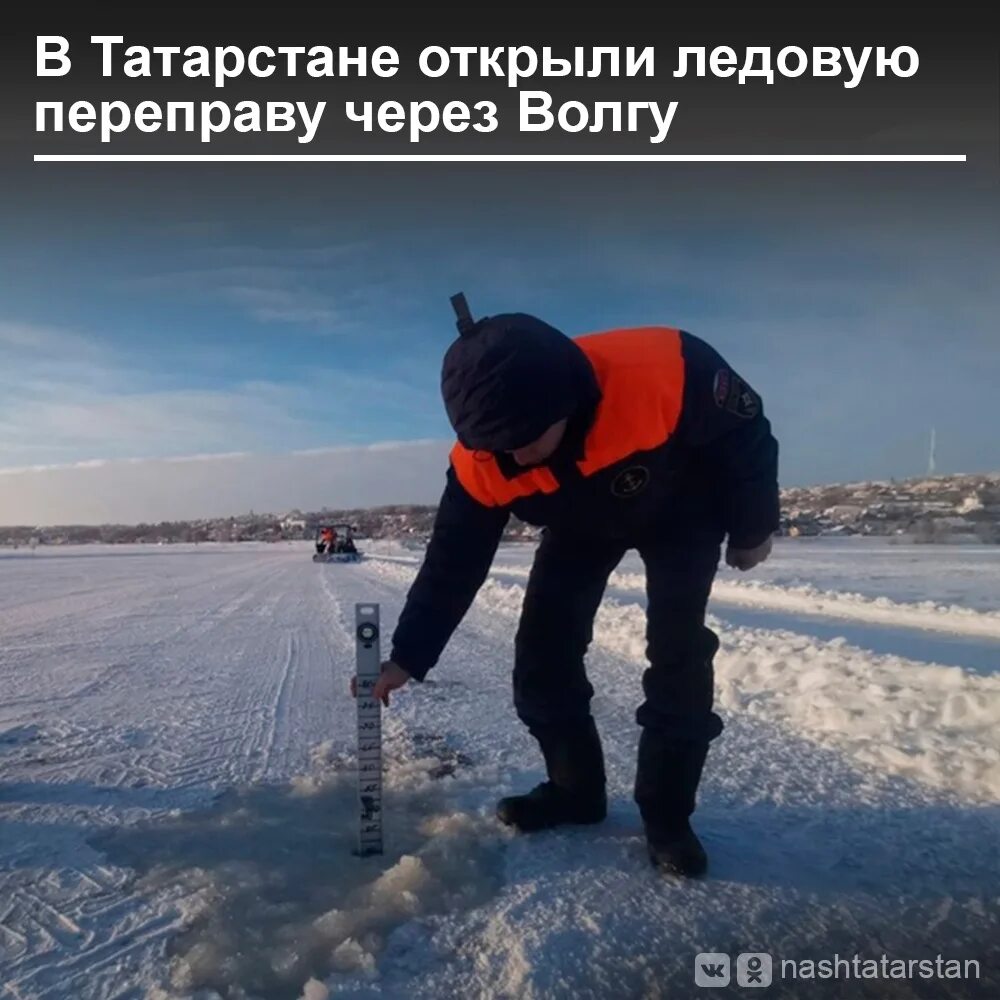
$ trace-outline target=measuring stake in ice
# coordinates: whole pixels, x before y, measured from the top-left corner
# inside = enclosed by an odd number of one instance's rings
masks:
[[[379,606],[375,604],[356,604],[357,691],[359,830],[358,854],[363,855],[382,854],[382,772],[381,715],[379,701],[371,695],[379,676],[381,668],[379,618]]]

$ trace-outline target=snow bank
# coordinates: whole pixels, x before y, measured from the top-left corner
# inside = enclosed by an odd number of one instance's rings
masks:
[[[972,675],[957,667],[922,663],[896,656],[877,655],[838,639],[827,642],[790,632],[725,626],[711,615],[709,624],[719,633],[723,643],[715,663],[720,710],[759,716],[787,725],[805,737],[850,754],[858,762],[978,800],[1000,801],[1000,675]],[[595,619],[594,642],[615,653],[643,663],[645,654],[645,607],[605,599]],[[477,596],[477,605],[493,614],[520,615],[525,587],[489,578]],[[641,577],[620,574],[614,585],[632,590],[640,585]],[[383,568],[388,575],[406,575],[410,569],[396,562]],[[868,600],[851,598],[844,603],[856,609]],[[876,602],[867,602],[890,618],[894,613]],[[970,611],[969,621],[994,617]],[[952,623],[966,619],[955,610]]]
[[[712,594],[713,599],[726,603],[809,614],[814,614],[874,623],[994,638],[1000,638],[1000,612],[986,612],[955,605],[948,605],[927,601],[900,603],[883,596],[874,598],[848,591],[823,591],[812,585],[776,586],[756,581],[736,582],[716,581]],[[638,583],[633,579],[631,587]]]
[[[812,584],[777,585],[755,580],[737,581],[720,578],[714,581],[711,600],[727,604],[793,613],[823,616],[884,625],[1000,639],[1000,611],[982,611],[963,606],[932,601],[898,602],[883,596],[873,597],[846,590],[823,590]],[[643,574],[618,571],[609,576],[608,587],[645,594],[646,581]],[[530,567],[505,563],[495,564],[490,574],[493,579],[529,577]],[[401,566],[419,564],[414,558],[385,555],[379,559]]]
[[[711,615],[708,622],[721,636],[722,646],[716,660],[716,683],[721,710],[760,716],[792,726],[803,735],[848,752],[856,759],[880,769],[989,801],[1000,800],[1000,676],[976,676],[952,666],[925,664],[894,656],[878,656],[839,639],[827,643],[791,632],[726,627]],[[596,616],[594,642],[618,654],[642,662],[645,655],[645,608],[606,599]],[[488,580],[479,598],[492,609],[519,615],[524,588]]]
[[[822,590],[813,585],[779,586],[754,580],[732,581],[716,579],[712,591],[712,600],[724,603],[795,613],[826,616],[900,627],[924,629],[1000,639],[1000,612],[984,612],[957,605],[947,605],[928,600],[917,602],[897,602],[883,596],[873,598],[856,592]],[[625,590],[645,592],[645,577],[632,573],[612,573],[608,585]]]
[[[779,719],[811,738],[843,748],[866,764],[972,798],[1000,802],[1000,677],[970,675],[956,667],[918,664],[896,656],[874,656],[838,640],[822,644],[798,635],[739,629],[725,634],[727,649],[720,657],[717,675],[721,706],[726,710]]]
[[[887,597],[896,602],[915,604],[931,598],[936,604],[953,605],[988,612],[1000,611],[1000,545],[912,545],[885,538],[853,536],[839,539],[830,537],[810,539],[776,538],[773,556],[748,574],[726,567],[720,570],[720,580],[741,582],[750,579],[783,588],[811,585],[825,591],[858,592],[870,598]],[[626,563],[620,569],[641,570],[641,566],[631,566]]]

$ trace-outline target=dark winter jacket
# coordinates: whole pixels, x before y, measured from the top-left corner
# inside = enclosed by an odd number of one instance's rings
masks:
[[[708,343],[683,330],[652,327],[549,340],[542,338],[536,348],[542,370],[558,351],[558,390],[548,395],[537,383],[513,397],[510,379],[482,378],[478,342],[471,342],[474,371],[466,360],[458,376],[445,365],[445,396],[458,438],[452,450],[444,488],[429,544],[393,635],[391,658],[419,681],[434,666],[484,581],[511,513],[529,524],[586,539],[593,536],[621,539],[629,548],[658,533],[704,521],[717,526],[734,548],[753,548],[779,528],[778,447],[759,395]],[[522,445],[555,420],[570,396],[569,425],[557,452],[541,465],[525,469],[502,451],[471,448],[484,442],[509,448],[518,446],[504,439],[497,401],[521,407],[515,424],[531,428]],[[518,366],[508,358],[488,370],[508,375]]]

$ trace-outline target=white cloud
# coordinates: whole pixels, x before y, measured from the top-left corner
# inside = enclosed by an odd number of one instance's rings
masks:
[[[2,470],[3,488],[0,492],[0,524],[52,525],[149,522],[237,514],[252,509],[280,514],[295,508],[306,510],[326,507],[363,507],[399,503],[437,503],[444,485],[450,441],[422,440],[313,450],[309,453],[203,455],[170,458],[75,463],[65,466]]]
[[[251,317],[261,322],[275,322],[300,323],[323,329],[331,329],[335,327],[340,317],[327,298],[298,288],[238,286],[223,287],[222,294],[226,299],[244,308]]]
[[[67,352],[76,359],[97,357],[101,354],[99,345],[92,339],[72,330],[46,325],[0,319],[0,357],[14,353],[47,358],[56,365]]]
[[[260,379],[215,389],[160,388],[155,374],[130,370],[99,339],[76,331],[3,320],[0,329],[0,524],[106,523],[221,516],[242,511],[436,501],[444,481],[448,444],[431,440],[341,444],[295,450],[297,445],[334,433],[343,440],[366,433],[361,415],[374,406],[380,414],[406,428],[417,415],[439,405],[432,390],[422,391],[393,376],[314,367],[304,371],[296,382],[281,383]]]
[[[329,289],[332,277],[358,266],[358,258],[369,250],[364,243],[352,242],[311,247],[264,247],[249,245],[202,246],[192,250],[190,256],[198,260],[198,266],[130,279],[124,285],[133,290],[180,293],[195,298],[217,299],[237,307],[243,314],[260,323],[280,323],[296,325],[305,331],[324,334],[344,332],[352,326],[344,300],[356,299],[358,282],[347,282],[355,291],[335,296]]]
[[[162,373],[132,368],[98,339],[78,332],[0,320],[0,469],[62,465],[86,459],[123,459],[136,455],[160,458],[181,455],[266,451],[284,452],[331,437],[348,444],[370,433],[359,414],[376,411],[383,426],[410,427],[416,419],[440,417],[436,387],[415,388],[404,374],[353,372],[343,368],[311,366],[307,358],[291,380],[280,382],[261,378],[208,388],[175,387],[172,383],[186,373]],[[335,356],[323,355],[323,362],[335,361]]]

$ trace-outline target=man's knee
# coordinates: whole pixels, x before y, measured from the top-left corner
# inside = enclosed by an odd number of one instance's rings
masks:
[[[704,615],[697,609],[679,609],[673,614],[661,612],[654,616],[651,612],[647,627],[647,659],[652,667],[665,674],[711,670],[720,643],[717,634],[704,624]]]
[[[638,709],[635,716],[636,722],[640,727],[679,741],[711,742],[721,735],[725,728],[725,724],[719,714],[710,708],[685,711],[674,711],[662,709],[646,701]]]
[[[675,642],[660,645],[650,644],[648,668],[643,672],[642,685],[645,699],[635,714],[638,725],[686,739],[715,739],[722,731],[722,720],[714,711],[714,658],[720,646],[719,636],[706,626],[700,625],[690,630],[683,643]]]
[[[513,690],[514,706],[518,716],[530,729],[574,724],[589,717],[594,690],[587,677],[582,650],[572,651],[548,643],[537,644],[531,641],[531,636],[521,634],[515,643],[515,657],[513,675]]]

